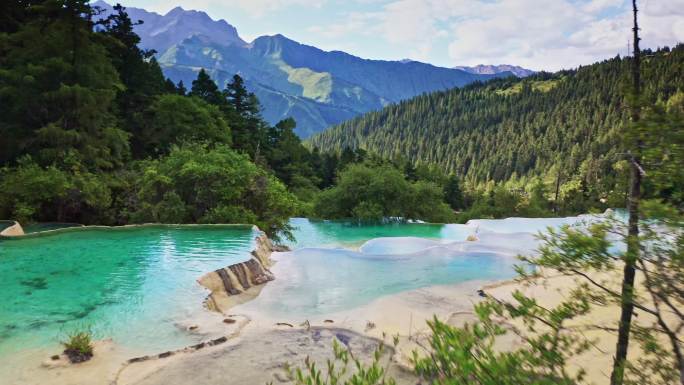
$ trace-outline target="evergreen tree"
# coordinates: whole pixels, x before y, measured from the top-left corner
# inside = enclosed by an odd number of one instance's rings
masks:
[[[192,83],[192,87],[189,95],[198,97],[210,104],[223,108],[225,105],[225,99],[216,84],[206,72],[203,68],[199,72],[197,78]]]
[[[3,139],[0,151],[0,163],[10,162],[23,154],[32,154],[41,165],[52,164],[93,169],[110,169],[121,164],[128,151],[127,135],[116,126],[116,120],[112,112],[112,103],[121,84],[118,75],[97,35],[93,33],[92,10],[85,0],[47,0],[39,6],[30,7],[34,16],[15,33],[0,37],[7,54],[1,59],[3,69],[0,73],[0,135]]]
[[[226,87],[224,91],[224,95],[239,115],[246,118],[252,117],[258,115],[259,111],[258,101],[256,100],[255,95],[247,90],[244,84],[244,80],[237,74],[235,74],[231,82]]]
[[[180,95],[185,95],[187,94],[187,90],[182,80],[180,80],[177,84],[175,88],[176,92]]]
[[[227,113],[232,124],[233,140],[234,146],[238,149],[256,157],[258,151],[264,151],[263,146],[266,145],[266,124],[262,119],[260,115],[260,108],[259,103],[255,95],[247,90],[241,77],[236,74],[233,79],[224,89],[223,94],[229,105]]]
[[[464,208],[464,200],[462,191],[460,187],[460,183],[459,179],[455,174],[451,174],[448,179],[446,184],[444,187],[444,193],[446,201],[452,209],[457,210]]]
[[[159,95],[166,92],[174,92],[173,82],[171,91],[167,90],[169,80],[164,78],[161,69],[153,55],[155,51],[143,50],[138,47],[140,40],[139,36],[133,31],[133,27],[142,23],[142,20],[135,23],[131,20],[123,6],[117,4],[114,8],[115,12],[102,22],[105,28],[103,33],[112,39],[108,42],[108,47],[112,61],[118,72],[124,87],[117,95],[117,104],[122,121],[122,127],[132,134],[132,151],[138,158],[148,155],[142,152],[141,144],[139,140],[144,134],[142,130],[145,118],[142,113],[155,99]]]

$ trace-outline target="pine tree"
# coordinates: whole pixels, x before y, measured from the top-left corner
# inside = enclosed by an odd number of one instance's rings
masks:
[[[258,151],[264,150],[260,147],[266,145],[266,133],[265,124],[260,115],[260,108],[259,103],[255,95],[247,90],[245,86],[244,81],[238,74],[235,74],[231,83],[227,84],[223,92],[224,97],[228,103],[228,108],[224,109],[232,125],[233,139],[234,146],[238,149],[256,157]]]
[[[210,104],[221,107],[225,106],[226,102],[224,97],[216,84],[206,72],[204,69],[201,69],[196,79],[192,83],[192,87],[189,95],[198,97]]]
[[[0,136],[4,138],[0,152],[0,163],[12,161],[22,154],[30,154],[43,165],[57,164],[92,169],[110,169],[121,164],[128,151],[127,135],[116,126],[111,104],[121,86],[118,75],[98,37],[93,31],[93,11],[84,0],[48,0],[31,8],[34,16],[15,33],[2,37],[7,56],[2,59],[3,70],[0,74]]]
[[[462,191],[460,187],[460,183],[459,179],[455,174],[451,174],[448,179],[446,184],[444,188],[444,193],[446,201],[452,209],[457,210],[464,208],[464,200]]]
[[[227,85],[224,91],[224,95],[235,110],[240,115],[247,118],[257,115],[259,112],[258,102],[253,94],[248,91],[245,86],[244,81],[237,73],[233,77],[232,82]]]
[[[154,57],[154,50],[143,50],[139,48],[140,38],[133,30],[134,26],[139,25],[142,21],[134,23],[128,15],[123,6],[117,4],[114,8],[115,12],[102,22],[104,29],[102,33],[111,39],[106,41],[112,62],[116,68],[124,87],[117,95],[118,114],[121,118],[121,126],[127,131],[131,133],[132,141],[131,147],[135,156],[142,157],[148,155],[143,152],[140,140],[143,134],[141,131],[145,120],[144,111],[160,94],[176,91],[171,82],[172,90],[167,90],[170,80],[165,79],[158,63]]]

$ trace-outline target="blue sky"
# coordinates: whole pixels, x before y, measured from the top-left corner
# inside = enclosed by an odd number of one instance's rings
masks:
[[[366,58],[396,60],[408,58],[445,66],[485,64],[514,64],[537,70],[554,70],[569,68],[625,53],[630,32],[631,1],[618,0],[247,0],[119,0],[123,5],[139,7],[164,14],[176,6],[205,11],[214,19],[224,19],[236,27],[243,39],[249,41],[261,35],[281,33],[289,38],[327,50],[340,50]],[[684,0],[641,0],[640,4],[644,46],[655,47],[684,41]]]

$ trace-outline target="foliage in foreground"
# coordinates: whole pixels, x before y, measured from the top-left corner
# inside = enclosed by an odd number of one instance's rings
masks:
[[[684,308],[684,217],[675,209],[656,201],[642,201],[642,212],[649,221],[640,221],[640,234],[637,240],[638,252],[634,265],[639,280],[632,290],[629,300],[637,316],[631,326],[631,340],[641,348],[642,354],[637,359],[626,362],[624,366],[616,369],[624,372],[624,384],[639,384],[646,380],[651,384],[670,384],[684,381],[684,345],[680,336],[684,326],[684,315],[680,309]],[[603,223],[592,224],[585,229],[566,227],[559,231],[550,230],[548,234],[543,236],[544,244],[541,248],[539,256],[522,259],[543,269],[552,269],[560,274],[571,277],[585,286],[577,294],[597,306],[615,305],[618,310],[625,301],[621,292],[615,287],[615,283],[604,277],[622,277],[617,273],[623,270],[627,244],[630,240],[625,224],[617,220],[610,220]],[[614,328],[604,325],[586,325],[612,332]]]
[[[522,384],[541,385],[571,385],[581,383],[585,375],[584,371],[568,372],[566,366],[568,358],[587,350],[591,343],[580,336],[570,333],[569,322],[576,317],[584,315],[590,310],[587,301],[580,297],[570,299],[551,309],[544,308],[535,300],[516,291],[512,303],[502,303],[491,299],[475,306],[478,321],[459,327],[451,326],[437,319],[428,323],[432,334],[424,353],[414,352],[413,360],[416,375],[428,383],[438,385],[518,385]],[[335,362],[327,362],[327,371],[318,370],[315,364],[307,359],[306,370],[296,369],[296,385],[377,385],[394,384],[394,380],[386,378],[386,371],[378,367],[378,352],[369,367],[354,359],[354,376],[344,378],[351,351],[341,350],[334,342]],[[522,341],[520,347],[512,350],[503,350],[495,348],[496,339],[510,332]],[[520,321],[521,329],[502,323],[503,319]],[[338,364],[342,364],[342,370],[336,369]]]
[[[287,368],[288,376],[298,385],[396,385],[396,381],[392,378],[387,376],[387,366],[382,367],[381,360],[387,351],[384,342],[380,342],[373,354],[371,363],[368,365],[363,364],[354,354],[350,348],[343,348],[334,338],[333,343],[334,360],[328,360],[324,371],[318,368],[315,361],[312,361],[308,356],[305,360],[305,368]],[[398,339],[394,338],[394,348],[398,343]]]

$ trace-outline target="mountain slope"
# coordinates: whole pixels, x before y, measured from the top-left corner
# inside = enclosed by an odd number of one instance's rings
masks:
[[[600,63],[554,74],[539,74],[523,79],[499,79],[483,84],[420,96],[359,117],[313,136],[309,143],[323,150],[340,150],[347,147],[364,149],[385,157],[408,157],[413,163],[432,163],[472,181],[505,181],[515,176],[554,175],[553,169],[561,168],[566,175],[614,175],[613,165],[622,158],[615,151],[620,127],[627,121],[628,110],[625,106],[623,86],[629,70],[627,59],[614,58]],[[669,52],[661,51],[649,56],[643,65],[645,93],[652,99],[666,99],[678,90],[684,90],[684,44]]]
[[[442,68],[419,62],[367,60],[339,51],[327,52],[311,46],[304,45],[280,35],[260,37],[248,44],[241,39],[234,27],[222,20],[214,21],[205,12],[187,11],[178,7],[163,15],[134,8],[126,8],[132,19],[145,22],[134,29],[141,37],[142,47],[157,50],[157,59],[166,75],[176,82],[182,80],[188,87],[201,68],[206,69],[222,89],[236,72],[244,78],[249,89],[258,96],[264,108],[263,115],[271,124],[286,117],[294,117],[298,124],[296,132],[302,137],[307,137],[328,127],[364,113],[423,93],[463,86],[474,81],[482,81],[497,77],[512,76],[510,72],[491,74],[474,74],[456,69]],[[102,1],[95,3],[107,12],[111,12],[111,7]]]
[[[240,37],[236,29],[224,20],[213,21],[205,12],[186,10],[180,7],[175,7],[166,14],[162,15],[139,8],[127,7],[126,11],[133,22],[144,21],[135,27],[135,31],[141,38],[140,47],[144,49],[153,49],[162,54],[173,45],[193,35],[202,35],[208,37],[211,41],[225,45],[235,44],[240,45],[247,45]],[[98,7],[104,11],[101,17],[105,17],[112,12],[112,6],[101,0],[92,4],[93,7]]]
[[[534,74],[536,72],[531,70],[518,66],[504,64],[502,65],[487,65],[482,64],[475,66],[471,67],[465,66],[456,66],[452,68],[463,70],[470,73],[477,74],[496,74],[504,72],[509,72],[513,74],[518,77],[526,77]]]

